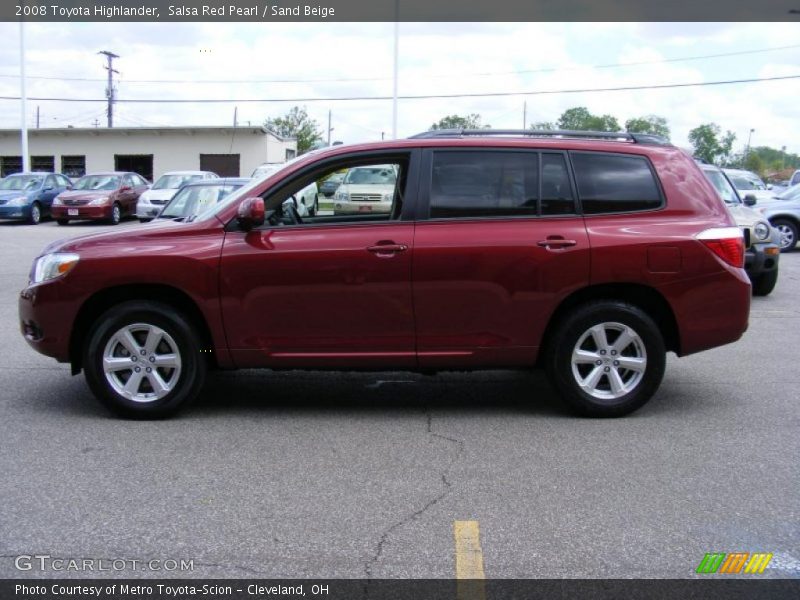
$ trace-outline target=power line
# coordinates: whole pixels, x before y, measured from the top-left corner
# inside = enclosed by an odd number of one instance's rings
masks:
[[[692,56],[629,62],[611,63],[595,65],[564,67],[559,66],[530,69],[488,72],[431,75],[414,77],[418,79],[438,79],[472,77],[483,77],[504,75],[578,71],[596,69],[606,69],[667,63],[685,62],[735,56],[747,55],[800,48],[800,44],[766,48]],[[384,81],[392,79],[391,77],[365,77],[363,78],[256,79],[217,80],[191,79],[121,79],[123,83],[159,84],[163,83],[176,84],[231,84],[292,83],[338,83]],[[27,79],[87,82],[98,82],[107,80],[98,78],[40,76],[28,76]],[[17,78],[19,75],[0,75],[0,78]]]
[[[680,83],[653,85],[638,85],[602,88],[579,88],[573,89],[500,92],[421,95],[400,95],[399,99],[408,100],[523,96],[626,91],[713,86],[800,79],[800,75],[689,83]],[[291,102],[376,101],[391,100],[393,96],[347,96],[345,97],[309,97],[287,98],[229,98],[225,99],[211,98],[187,99],[114,99],[118,103],[165,103],[169,104],[210,103],[270,103]],[[82,102],[106,102],[106,99],[88,98],[38,97],[29,97],[28,100],[43,101]],[[19,96],[0,96],[0,100],[20,100]]]

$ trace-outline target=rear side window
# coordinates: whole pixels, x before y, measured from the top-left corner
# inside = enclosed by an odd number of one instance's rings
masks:
[[[430,200],[430,218],[448,218],[494,216],[536,216],[538,211],[538,154],[534,152],[513,152],[479,151],[458,152],[443,151],[434,153]]]
[[[600,153],[582,153],[576,152],[571,154],[579,194],[584,214],[639,211],[656,209],[662,206],[662,197],[649,163],[646,158],[638,156],[628,156]]]

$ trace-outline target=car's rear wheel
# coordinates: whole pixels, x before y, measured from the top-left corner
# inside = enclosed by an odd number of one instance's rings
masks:
[[[768,295],[773,291],[778,279],[778,271],[776,268],[775,270],[763,273],[757,276],[752,282],[753,290],[753,294],[757,296],[764,296]]]
[[[791,220],[778,218],[772,221],[772,225],[777,229],[780,235],[779,243],[781,252],[789,252],[794,250],[798,241],[798,226]]]
[[[184,317],[170,306],[148,301],[130,301],[112,308],[99,318],[90,332],[84,352],[83,363],[87,382],[95,395],[110,409],[121,416],[137,418],[159,418],[170,416],[197,396],[205,380],[206,364],[201,352],[201,342],[195,330]]]
[[[565,316],[553,331],[545,360],[548,375],[553,385],[570,408],[581,415],[596,417],[613,417],[625,415],[643,406],[658,389],[664,373],[666,351],[661,333],[654,321],[638,307],[619,301],[608,300],[592,302],[579,307]]]
[[[112,225],[116,225],[120,223],[121,219],[121,206],[117,203],[113,203],[111,211],[111,216],[109,220]]]

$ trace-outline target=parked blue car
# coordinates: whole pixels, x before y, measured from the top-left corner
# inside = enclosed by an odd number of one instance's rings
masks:
[[[0,182],[0,219],[7,219],[24,220],[37,225],[43,217],[50,215],[50,209],[55,195],[72,188],[71,182],[66,176],[57,173],[38,172],[10,174]]]

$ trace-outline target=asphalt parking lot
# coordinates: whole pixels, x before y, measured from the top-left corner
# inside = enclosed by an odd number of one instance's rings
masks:
[[[455,574],[454,520],[477,520],[487,578],[632,577],[691,577],[706,552],[774,552],[764,577],[800,577],[800,393],[800,252],[781,256],[781,277],[772,296],[754,299],[749,332],[738,343],[679,360],[671,355],[662,389],[647,406],[627,419],[589,421],[564,414],[542,374],[498,371],[476,374],[454,373],[433,377],[403,373],[354,374],[248,371],[212,374],[202,399],[178,418],[161,422],[135,422],[113,419],[92,397],[82,377],[71,377],[68,368],[30,350],[18,331],[17,299],[34,257],[50,240],[108,229],[106,225],[45,223],[37,227],[0,222],[0,449],[0,577],[85,576],[92,573],[18,571],[14,563],[17,555],[45,554],[64,558],[194,560],[192,572],[124,571],[93,576],[180,577],[450,578]],[[140,225],[127,221],[119,231]]]

